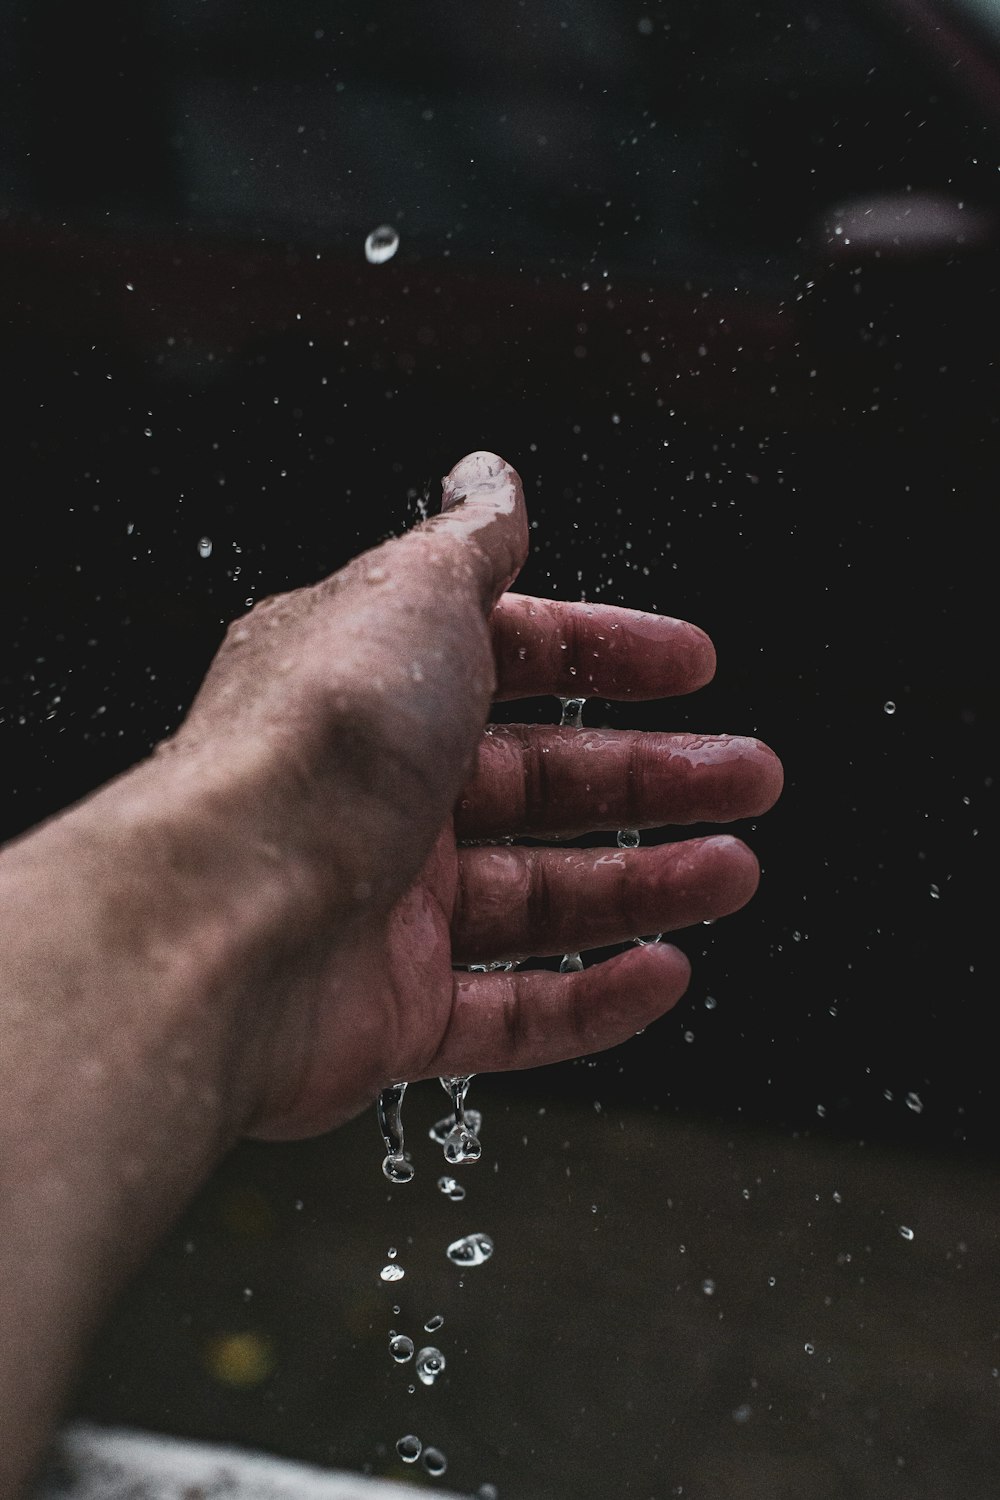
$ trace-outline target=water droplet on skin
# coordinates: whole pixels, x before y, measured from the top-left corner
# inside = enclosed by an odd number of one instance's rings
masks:
[[[206,559],[211,556],[213,548],[213,543],[210,537],[204,536],[198,541],[197,548],[198,552],[201,558]]]
[[[416,1436],[411,1434],[401,1437],[396,1444],[397,1452],[404,1463],[415,1463],[420,1456],[422,1451],[422,1441]]]
[[[403,1268],[397,1263],[390,1263],[383,1267],[380,1273],[380,1279],[384,1282],[389,1283],[401,1280],[405,1274]]]
[[[915,1236],[915,1232],[910,1226],[900,1225],[899,1230],[901,1237],[908,1241],[912,1241]]]
[[[441,1451],[431,1446],[423,1450],[423,1465],[427,1472],[434,1477],[439,1477],[444,1474],[447,1468],[447,1459]]]
[[[445,1358],[439,1349],[433,1346],[426,1346],[420,1350],[417,1355],[415,1369],[419,1379],[426,1386],[432,1385],[443,1372],[446,1366]]]
[[[638,847],[640,843],[640,834],[638,829],[619,829],[617,833],[617,844],[619,848],[626,849],[633,849]]]
[[[922,1112],[924,1107],[922,1101],[916,1092],[910,1091],[906,1097],[906,1106],[913,1112],[918,1114]]]
[[[583,971],[584,965],[581,957],[579,953],[567,953],[562,959],[559,966],[559,972],[563,974],[570,973],[577,973]]]
[[[397,231],[389,225],[380,225],[367,236],[364,247],[366,259],[370,264],[376,265],[383,264],[394,256],[399,247],[400,240]]]
[[[659,933],[643,937],[638,937],[634,939],[635,944],[641,946],[653,945],[661,941],[663,934]]]
[[[716,1283],[710,1278],[705,1278],[701,1285],[701,1289],[706,1296],[713,1296],[716,1290]]]
[[[414,1344],[411,1338],[401,1335],[396,1335],[390,1339],[390,1352],[393,1359],[396,1363],[407,1363],[414,1355]]]
[[[895,702],[891,700],[888,700],[884,703],[883,708],[885,714],[891,716],[896,712],[896,706]]]
[[[462,1201],[466,1195],[466,1189],[452,1177],[446,1175],[439,1177],[437,1185],[440,1191],[452,1201]]]
[[[444,1319],[442,1315],[438,1314],[430,1317],[424,1325],[424,1331],[429,1332],[435,1332],[444,1325]]]
[[[493,1254],[494,1246],[492,1239],[484,1233],[473,1233],[455,1241],[447,1247],[447,1256],[454,1263],[464,1267],[479,1266],[487,1261]]]

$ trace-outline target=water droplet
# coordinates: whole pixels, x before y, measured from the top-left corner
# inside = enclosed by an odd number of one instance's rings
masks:
[[[424,1323],[424,1330],[427,1332],[435,1332],[444,1325],[444,1319],[442,1315],[438,1314],[432,1316]]]
[[[447,1135],[444,1144],[444,1157],[451,1166],[479,1160],[482,1153],[482,1145],[478,1138],[463,1125],[454,1125]],[[464,1188],[460,1194],[464,1198]]]
[[[636,945],[643,946],[653,945],[661,941],[663,935],[661,932],[643,937],[636,937],[634,941]]]
[[[126,289],[130,291],[134,291],[134,284],[131,282],[125,282]]]
[[[443,1174],[438,1180],[437,1186],[442,1193],[452,1201],[462,1201],[466,1195],[466,1189],[452,1177]]]
[[[735,1422],[742,1424],[749,1420],[753,1410],[749,1404],[743,1403],[733,1410],[732,1417]]]
[[[493,1255],[494,1247],[492,1239],[484,1233],[473,1233],[457,1240],[449,1245],[446,1252],[449,1259],[454,1263],[464,1267],[477,1266],[484,1263]]]
[[[393,257],[398,250],[400,241],[397,231],[389,225],[380,225],[367,236],[364,247],[366,259],[370,263],[376,265],[384,263]]]
[[[896,711],[896,706],[895,702],[891,700],[887,700],[883,705],[883,709],[886,715],[893,715]]]
[[[407,1086],[406,1081],[381,1090],[377,1102],[377,1116],[380,1130],[385,1143],[387,1154],[382,1164],[383,1173],[392,1183],[401,1184],[411,1181],[414,1175],[414,1168],[404,1155],[404,1140],[401,1115],[402,1103]]]
[[[404,1463],[414,1463],[420,1457],[423,1445],[416,1435],[410,1434],[400,1438],[396,1444],[397,1452]]]
[[[401,1364],[407,1362],[414,1356],[414,1344],[411,1338],[401,1335],[396,1335],[390,1339],[390,1352],[394,1361]]]
[[[560,727],[582,728],[582,713],[587,699],[577,697],[559,698],[561,708]]]
[[[711,996],[707,996],[704,1002],[705,1008],[710,1010],[716,1008],[717,1004],[717,1000]]]
[[[476,1492],[475,1500],[499,1500],[499,1491],[496,1485],[487,1482],[480,1485]]]
[[[912,1241],[915,1236],[915,1232],[910,1226],[900,1225],[899,1230],[901,1237],[908,1241]]]
[[[932,882],[929,889],[930,895],[932,899],[940,899],[940,889],[938,885]]]
[[[433,1346],[426,1346],[420,1350],[417,1355],[415,1369],[421,1383],[427,1386],[433,1385],[436,1380],[444,1370],[446,1366],[445,1358],[439,1349]]]
[[[583,971],[584,965],[581,956],[577,951],[573,953],[567,953],[562,959],[559,966],[559,972],[563,974],[570,973],[577,973]]]
[[[441,1451],[432,1447],[427,1447],[423,1452],[423,1464],[427,1472],[434,1477],[439,1477],[444,1474],[447,1468],[447,1459]]]
[[[769,1275],[767,1279],[768,1286],[772,1288],[776,1285],[776,1277],[773,1275]]]
[[[437,1121],[429,1130],[429,1137],[437,1144],[444,1145],[455,1123],[453,1116],[449,1115]],[[482,1125],[482,1117],[480,1112],[473,1109],[469,1109],[464,1112],[466,1128],[474,1135],[478,1135]]]
[[[143,434],[148,438],[152,436],[152,429],[146,426],[143,430]]]
[[[397,1263],[389,1263],[383,1267],[380,1273],[381,1281],[389,1283],[401,1280],[405,1274],[403,1268]]]
[[[716,1290],[716,1284],[714,1280],[710,1278],[705,1278],[701,1285],[701,1289],[706,1296],[713,1296]]]
[[[213,543],[211,538],[204,536],[198,541],[197,548],[200,557],[206,559],[211,556],[213,548]]]
[[[617,833],[617,844],[619,848],[626,849],[633,849],[638,847],[640,843],[640,832],[636,829],[619,829]]]
[[[924,1107],[923,1103],[919,1096],[916,1092],[911,1091],[907,1094],[905,1102],[908,1108],[915,1113],[921,1113]]]
[[[396,1247],[389,1247],[387,1251],[387,1255],[389,1260],[396,1259],[398,1252]]]
[[[815,1346],[810,1342],[806,1342],[803,1347],[805,1352],[809,1355],[812,1355],[815,1351]]]

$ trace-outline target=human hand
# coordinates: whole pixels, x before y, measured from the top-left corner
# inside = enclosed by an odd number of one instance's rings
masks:
[[[711,680],[716,662],[710,641],[691,624],[619,608],[535,599],[506,592],[527,554],[527,526],[520,480],[508,463],[481,452],[463,459],[445,480],[443,513],[360,557],[318,586],[264,602],[231,629],[172,748],[181,759],[231,769],[227,818],[243,831],[239,879],[277,888],[277,921],[265,973],[242,1018],[249,1040],[250,1133],[274,1139],[325,1131],[365,1107],[389,1082],[540,1065],[616,1045],[671,1007],[688,985],[689,962],[669,943],[635,947],[580,973],[455,971],[454,965],[579,951],[720,917],[744,905],[758,885],[758,862],[743,842],[725,835],[633,850],[461,845],[520,836],[563,838],[596,830],[726,821],[758,815],[773,803],[782,785],[780,762],[755,739],[517,725],[485,727],[491,700],[545,695],[645,699],[687,692]]]

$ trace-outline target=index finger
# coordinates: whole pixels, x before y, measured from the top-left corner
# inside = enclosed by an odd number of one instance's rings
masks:
[[[503,594],[492,613],[491,623],[498,682],[495,699],[500,700],[549,695],[638,701],[680,695],[704,686],[714,675],[716,659],[713,643],[703,631],[686,621],[614,606],[548,600],[516,594]]]

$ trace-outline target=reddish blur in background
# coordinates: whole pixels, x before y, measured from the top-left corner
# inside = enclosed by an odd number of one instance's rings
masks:
[[[229,620],[264,595],[313,580],[435,506],[440,476],[469,448],[495,448],[521,470],[535,528],[522,590],[631,605],[695,619],[718,644],[719,680],[689,702],[587,706],[589,723],[760,732],[786,760],[785,798],[748,837],[765,865],[761,892],[746,913],[680,936],[695,965],[689,1000],[640,1038],[600,1059],[475,1085],[497,1118],[497,1166],[475,1169],[521,1270],[480,1296],[479,1349],[496,1336],[496,1286],[512,1299],[494,1364],[464,1387],[508,1424],[480,1474],[473,1459],[485,1406],[473,1404],[447,1482],[496,1481],[504,1494],[771,1495],[996,1496],[1000,1478],[985,1435],[996,1390],[993,1314],[951,1278],[978,1243],[985,1287],[997,1248],[981,1171],[1000,1145],[991,1006],[997,991],[987,887],[996,736],[991,516],[1000,472],[997,253],[1000,236],[1000,44],[988,7],[842,0],[527,6],[133,0],[92,7],[1,4],[0,297],[5,483],[0,700],[4,835],[18,833],[137,760],[177,724]],[[377,1274],[389,1235],[374,1118],[325,1143],[241,1150],[201,1204],[151,1267],[95,1356],[80,1407],[104,1418],[267,1445],[296,1456],[396,1472]],[[785,1348],[768,1307],[765,1269],[774,1245],[837,1333],[840,1365],[805,1356],[805,1303],[781,1303],[794,1333],[767,1427],[748,1349]],[[750,1299],[741,1311],[683,1259],[665,1271],[653,1250],[699,1237]],[[886,1195],[903,1181],[935,1203],[942,1245],[901,1237]],[[867,1227],[808,1241],[851,1171]],[[657,1383],[663,1352],[691,1402],[680,1450]],[[748,1190],[776,1175],[789,1185],[745,1240]],[[721,1460],[697,1387],[709,1360],[729,1449]],[[902,1300],[858,1311],[858,1257]],[[398,231],[396,254],[371,265],[364,241],[381,224]],[[948,1311],[930,1342],[914,1343],[914,1316],[929,1302]],[[666,1333],[649,1310],[654,1301],[709,1322]],[[590,1184],[571,1212],[561,1141]],[[437,1164],[427,1138],[416,1148],[432,1219]],[[603,1227],[603,1253],[575,1280],[574,1256]],[[504,718],[555,718],[555,702],[504,706]],[[912,1379],[882,1366],[896,1328]],[[318,1337],[342,1375],[328,1406]],[[964,1213],[945,1211],[945,1184],[968,1183]],[[841,1272],[856,1298],[835,1322]]]

